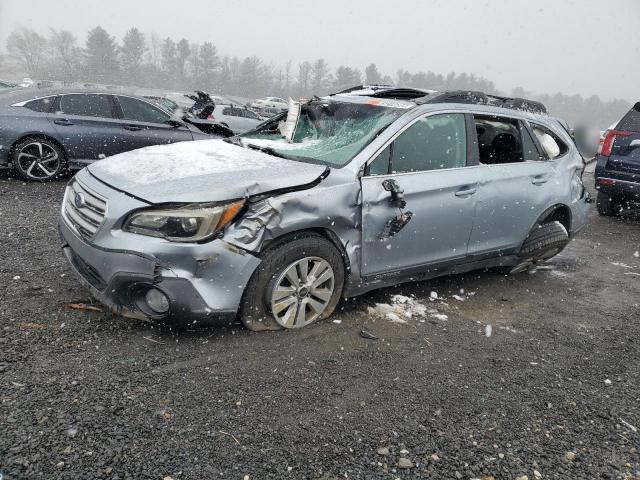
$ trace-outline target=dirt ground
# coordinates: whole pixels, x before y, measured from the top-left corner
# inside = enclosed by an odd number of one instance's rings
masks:
[[[303,330],[254,334],[237,325],[176,334],[102,312],[70,309],[68,303],[93,303],[90,296],[73,277],[60,252],[56,224],[64,183],[26,184],[0,176],[0,470],[6,479],[314,479],[479,478],[514,479],[525,474],[529,479],[640,478],[640,257],[640,216],[617,219],[599,217],[593,208],[588,226],[562,254],[537,271],[508,277],[488,272],[478,272],[380,290],[346,302],[331,319]],[[411,299],[396,298],[394,310],[404,324],[369,311],[377,303],[389,304],[397,293]],[[423,315],[406,316],[413,303],[427,308]],[[376,334],[378,340],[362,338],[362,327]]]

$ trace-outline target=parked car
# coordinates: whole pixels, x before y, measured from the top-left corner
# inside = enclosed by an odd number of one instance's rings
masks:
[[[18,86],[14,83],[2,80],[0,80],[0,91],[3,90],[8,89],[15,88]]]
[[[617,124],[613,125],[605,132],[596,157],[595,184],[598,191],[596,200],[598,213],[604,216],[612,216],[620,214],[624,208],[640,205],[640,102],[637,102],[630,110]]]
[[[544,106],[523,100],[493,97],[477,92],[429,93],[412,89],[389,88],[324,97],[301,105],[298,117],[279,116],[247,134],[226,139],[151,147],[118,155],[82,170],[66,189],[60,223],[64,254],[77,274],[95,297],[120,315],[178,324],[239,317],[250,330],[300,328],[330,315],[341,298],[354,296],[380,287],[494,266],[516,273],[558,254],[585,224],[589,198],[582,183],[583,159],[561,122],[543,113]]]
[[[229,127],[236,135],[255,128],[259,124],[264,121],[259,115],[246,107],[229,104],[220,104],[216,103],[212,110],[207,115],[207,120],[212,120],[220,123],[221,125]]]
[[[288,108],[288,102],[282,98],[274,97],[266,97],[263,99],[259,99],[254,101],[250,106],[257,108],[273,108],[281,110],[284,110]]]
[[[165,97],[152,95],[144,95],[144,98],[148,99],[157,104],[164,109],[172,113],[179,111],[181,107],[177,103],[170,99]]]
[[[126,151],[152,145],[212,138],[194,126],[174,117],[170,113],[145,99],[109,91],[73,89],[32,89],[11,90],[0,94],[0,167],[12,167],[16,175],[26,180],[45,181],[57,178],[67,170],[77,170],[97,160]],[[221,127],[224,131],[220,136],[228,136],[227,129]]]

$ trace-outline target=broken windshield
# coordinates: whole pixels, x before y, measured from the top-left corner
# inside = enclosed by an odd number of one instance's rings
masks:
[[[344,166],[382,131],[407,110],[385,106],[321,100],[308,103],[301,106],[299,118],[290,143],[283,134],[285,118],[266,123],[261,128],[241,136],[243,146],[251,148],[258,148],[276,155],[298,160],[315,162],[338,167]]]

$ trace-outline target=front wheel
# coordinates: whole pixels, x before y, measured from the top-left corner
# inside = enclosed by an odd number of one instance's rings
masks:
[[[302,328],[316,321],[330,316],[339,301],[344,286],[344,262],[341,255],[333,244],[320,235],[306,233],[291,237],[285,241],[278,242],[275,246],[267,249],[262,255],[262,261],[246,288],[240,308],[240,318],[247,328],[254,331]]]
[[[25,180],[31,181],[44,182],[53,180],[60,177],[66,170],[66,160],[65,155],[61,148],[55,143],[47,139],[33,138],[26,138],[18,143],[13,149],[12,162],[12,167],[17,176]]]

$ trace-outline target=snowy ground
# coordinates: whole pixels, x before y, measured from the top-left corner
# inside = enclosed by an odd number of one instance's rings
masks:
[[[332,319],[301,331],[253,334],[241,328],[218,328],[175,336],[104,313],[67,308],[70,303],[91,303],[91,298],[71,275],[59,251],[56,221],[64,183],[39,185],[0,179],[0,328],[0,469],[6,478],[223,479],[452,478],[629,478],[640,473],[640,258],[633,255],[640,248],[640,218],[608,219],[592,214],[588,228],[560,256],[535,272],[509,277],[479,272],[377,291],[345,303]]]

